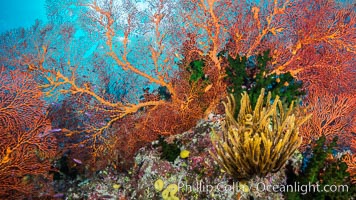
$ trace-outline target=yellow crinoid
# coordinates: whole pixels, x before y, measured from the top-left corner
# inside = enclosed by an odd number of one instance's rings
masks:
[[[225,171],[237,179],[249,179],[256,175],[262,177],[271,172],[277,172],[286,162],[302,142],[302,138],[298,136],[298,127],[307,120],[310,116],[299,117],[294,115],[293,102],[286,111],[277,95],[271,104],[271,93],[268,93],[266,103],[264,99],[265,90],[263,88],[253,111],[248,94],[245,91],[242,95],[241,106],[237,119],[234,118],[234,112],[236,104],[233,95],[228,96],[228,102],[224,103],[226,116],[223,126],[223,130],[221,134],[215,134],[213,130],[212,140],[216,153],[209,152]]]

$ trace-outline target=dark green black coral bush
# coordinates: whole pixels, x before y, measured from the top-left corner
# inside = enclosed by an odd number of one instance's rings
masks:
[[[255,106],[260,92],[262,88],[266,88],[265,95],[269,92],[271,92],[272,100],[278,95],[285,106],[289,106],[292,101],[297,101],[300,96],[305,93],[301,90],[303,84],[295,79],[290,73],[278,74],[274,73],[270,75],[270,71],[267,67],[268,62],[271,61],[270,52],[266,51],[261,54],[247,58],[246,56],[240,56],[238,55],[234,58],[226,52],[221,52],[219,56],[226,58],[229,64],[226,70],[226,75],[225,80],[227,84],[227,88],[228,92],[233,94],[237,102],[236,111],[238,111],[240,107],[239,103],[241,98],[241,94],[245,91],[248,92],[252,105]]]
[[[313,187],[311,191],[287,192],[285,195],[286,199],[296,200],[323,199],[351,199],[356,193],[356,188],[355,184],[351,184],[350,176],[348,172],[346,172],[348,166],[341,160],[343,159],[335,157],[335,148],[337,144],[337,138],[336,136],[330,144],[326,144],[326,137],[322,136],[317,140],[312,152],[306,153],[304,161],[304,167],[298,175],[291,170],[287,170],[288,179],[286,184],[293,185],[296,183],[299,185],[319,185],[319,191],[314,191]],[[330,192],[321,191],[325,189],[330,190],[338,190]]]

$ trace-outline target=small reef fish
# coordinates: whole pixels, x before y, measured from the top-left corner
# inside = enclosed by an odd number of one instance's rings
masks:
[[[89,117],[90,117],[92,116],[93,115],[87,112],[84,113],[84,114]]]
[[[55,129],[49,130],[49,132],[54,133],[55,132],[59,132],[63,130],[59,128]]]
[[[77,163],[78,164],[83,164],[81,160],[74,158],[73,157],[73,161]]]
[[[64,197],[64,194],[62,193],[56,193],[58,194],[54,194],[53,197],[54,198],[60,198]]]
[[[38,135],[38,137],[42,137],[41,138],[46,136],[52,133],[56,133],[60,132],[65,133],[71,132],[71,131],[65,128],[60,129],[62,128],[51,129],[50,125],[48,128],[46,128],[44,132]]]
[[[47,126],[43,132],[38,135],[38,137],[39,137],[41,138],[46,136],[52,133],[59,132],[62,130],[60,129],[52,129],[52,128],[51,126]]]
[[[101,198],[99,199],[114,199],[114,197],[110,195],[104,195],[99,197]]]

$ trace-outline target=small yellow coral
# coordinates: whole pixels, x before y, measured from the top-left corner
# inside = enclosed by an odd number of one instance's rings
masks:
[[[248,193],[249,191],[249,187],[246,183],[240,182],[239,185],[239,189],[245,193]]]
[[[166,199],[170,198],[170,195],[168,190],[166,188],[162,193],[162,197],[164,200],[168,200]]]
[[[165,200],[179,200],[179,198],[175,196],[174,195],[178,192],[178,188],[177,184],[170,184],[170,186],[169,184],[165,190],[163,190],[162,194],[162,198]]]
[[[171,196],[172,194],[172,196],[176,194],[178,190],[178,188],[177,184],[171,184],[167,186],[166,190],[168,190],[170,194]]]
[[[182,150],[180,153],[180,157],[183,159],[189,157],[190,152],[187,150]]]
[[[164,184],[163,180],[159,179],[155,181],[154,186],[156,190],[157,192],[158,190],[158,192],[163,190]]]
[[[113,188],[115,189],[119,189],[121,186],[118,184],[113,184]]]

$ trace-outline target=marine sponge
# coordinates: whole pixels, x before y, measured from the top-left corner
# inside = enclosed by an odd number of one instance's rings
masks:
[[[237,119],[234,118],[234,114],[236,103],[233,95],[229,95],[227,104],[224,102],[226,117],[225,121],[223,125],[223,130],[222,134],[212,134],[212,142],[217,153],[210,152],[211,156],[218,162],[225,171],[234,177],[241,180],[246,180],[251,178],[256,175],[262,177],[271,172],[277,172],[286,162],[302,142],[302,138],[298,136],[298,127],[307,120],[310,116],[305,117],[295,116],[293,112],[293,102],[286,112],[278,95],[273,101],[271,105],[271,93],[268,93],[266,102],[264,102],[264,95],[265,91],[263,88],[254,109],[252,112],[251,103],[248,95],[245,91],[242,95],[241,105]]]
[[[155,181],[154,186],[157,192],[158,191],[162,191],[164,186],[164,183],[162,179],[159,179]]]
[[[168,199],[166,200],[178,200],[180,199],[176,196],[174,195],[178,192],[178,188],[177,184],[171,184],[169,185],[168,185],[166,189],[162,192],[162,197],[164,200]]]
[[[180,153],[180,157],[183,159],[189,157],[190,152],[187,150],[182,150]]]

